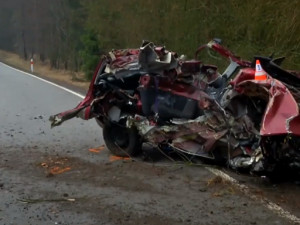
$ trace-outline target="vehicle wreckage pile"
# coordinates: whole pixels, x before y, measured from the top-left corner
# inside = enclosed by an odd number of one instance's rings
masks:
[[[220,44],[220,40],[213,40],[197,49],[194,59],[188,60],[162,47],[158,47],[150,42],[144,42],[140,48],[134,49],[113,50],[102,57],[95,72],[85,99],[75,108],[50,117],[52,127],[60,124],[64,121],[77,116],[85,120],[95,118],[97,122],[103,129],[103,136],[108,149],[114,154],[120,156],[136,155],[142,150],[142,143],[146,142],[164,151],[174,151],[224,162],[234,169],[244,168],[252,171],[269,173],[279,168],[288,168],[298,173],[300,168],[300,73],[283,69],[279,66],[284,58],[275,59],[268,57],[257,56],[251,61],[242,60]],[[219,73],[217,67],[213,65],[208,65],[197,59],[199,52],[205,49],[216,52],[230,61],[228,66],[223,73]]]

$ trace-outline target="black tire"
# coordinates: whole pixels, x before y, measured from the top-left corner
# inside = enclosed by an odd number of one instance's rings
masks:
[[[96,117],[95,119],[98,125],[102,128],[104,127],[104,124],[101,119],[100,119]]]
[[[103,128],[103,136],[105,143],[107,147],[111,152],[113,154],[117,156],[123,157],[134,156],[138,154],[141,150],[142,144],[141,139],[136,128],[132,127],[133,128],[127,128],[120,126],[117,124],[108,123],[110,124],[105,124]]]

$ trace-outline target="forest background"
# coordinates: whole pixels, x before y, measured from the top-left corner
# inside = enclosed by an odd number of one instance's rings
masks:
[[[157,45],[164,45],[169,49],[192,58],[197,47],[216,37],[222,39],[224,45],[243,58],[251,60],[254,55],[269,55],[273,53],[277,56],[287,56],[283,67],[300,71],[300,0],[171,0],[41,0],[11,0],[0,2],[0,49],[16,53],[27,61],[32,57],[42,62],[47,62],[52,69],[61,69],[75,71],[83,71],[89,79],[102,53],[119,48],[138,48],[144,39],[152,41]]]

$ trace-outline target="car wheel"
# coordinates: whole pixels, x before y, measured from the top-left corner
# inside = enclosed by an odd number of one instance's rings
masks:
[[[130,156],[134,156],[141,152],[141,148],[142,144],[141,139],[136,128],[135,127],[127,128],[117,124],[109,123],[110,124],[105,124],[103,128],[103,136],[105,143],[108,148],[114,155],[123,157]]]

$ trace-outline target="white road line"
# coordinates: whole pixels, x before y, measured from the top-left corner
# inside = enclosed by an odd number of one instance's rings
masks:
[[[272,202],[265,198],[261,197],[259,197],[251,193],[250,188],[243,184],[240,184],[237,180],[220,170],[210,167],[205,167],[206,169],[217,176],[219,176],[226,180],[230,182],[234,185],[241,191],[252,199],[259,202],[267,208],[275,213],[281,217],[285,218],[291,222],[296,224],[300,224],[300,218],[297,217],[293,215],[289,212],[285,210],[278,205]],[[1,62],[0,63],[10,68],[22,73],[40,80],[45,82],[54,86],[62,89],[83,99],[85,96],[82,95],[64,87],[44,79],[31,74],[14,68],[5,64]]]
[[[0,63],[3,65],[19,72],[32,77],[47,83],[64,90],[70,93],[83,99],[84,99],[85,96],[82,95],[69,89],[59,85],[47,80],[34,75],[20,70],[12,67],[1,62]]]
[[[220,170],[210,167],[204,167],[208,170],[217,176],[219,176],[226,180],[230,182],[235,186],[241,191],[252,199],[259,202],[267,208],[275,213],[281,217],[286,219],[295,224],[300,224],[300,218],[297,217],[293,215],[289,212],[285,210],[275,203],[272,202],[265,198],[261,197],[259,197],[251,193],[250,188],[243,184],[240,184],[237,180]]]

